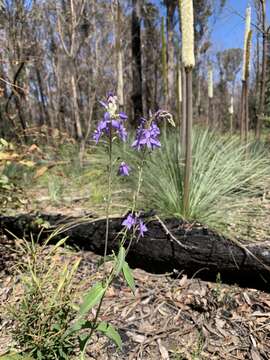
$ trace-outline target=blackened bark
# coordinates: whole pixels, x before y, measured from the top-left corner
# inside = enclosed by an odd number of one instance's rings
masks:
[[[208,229],[199,224],[188,225],[176,219],[167,219],[163,224],[157,220],[150,221],[147,225],[148,231],[143,238],[132,243],[128,257],[129,266],[141,268],[150,272],[161,273],[184,270],[186,274],[192,276],[197,272],[200,278],[215,281],[218,272],[223,282],[234,283],[245,286],[269,290],[270,276],[270,258],[269,241],[261,243],[245,243],[245,246],[240,246],[215,232]],[[40,218],[49,222],[53,228],[66,223],[66,229],[58,237],[69,236],[68,243],[84,250],[92,251],[102,256],[104,249],[105,230],[106,219],[90,219],[83,222],[79,219],[68,219],[73,222],[73,226],[69,225],[66,218],[60,215],[39,215]],[[26,236],[30,237],[30,233],[36,235],[40,233],[40,228],[37,224],[35,215],[22,215],[15,217],[0,216],[0,230],[10,237],[11,232],[19,237]],[[117,252],[118,244],[117,235],[122,228],[122,218],[111,218],[110,223],[110,229],[108,245],[108,253]],[[49,230],[43,231],[43,237],[48,236]]]

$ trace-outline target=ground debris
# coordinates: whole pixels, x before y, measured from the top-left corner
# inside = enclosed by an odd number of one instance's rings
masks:
[[[246,289],[222,284],[222,278],[215,283],[206,282],[196,279],[190,279],[183,273],[176,280],[168,275],[154,275],[139,269],[134,269],[134,275],[137,287],[134,296],[122,280],[117,281],[107,294],[99,319],[112,323],[120,332],[124,344],[122,353],[109,341],[103,337],[95,335],[88,349],[88,358],[105,360],[124,359],[135,360],[200,359],[239,359],[264,360],[269,359],[270,349],[270,294],[252,289]],[[98,265],[100,257],[91,252],[73,252],[69,250],[61,249],[61,257],[70,256],[82,258],[76,281],[82,292],[94,283],[102,278],[102,272]],[[9,266],[8,270],[1,268],[0,285],[0,305],[3,306],[10,301],[19,285],[16,277]],[[0,327],[0,354],[4,352],[11,344],[8,330],[12,325],[1,310]]]

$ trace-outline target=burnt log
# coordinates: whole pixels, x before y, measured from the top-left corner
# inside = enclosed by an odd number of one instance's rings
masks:
[[[158,218],[147,222],[148,231],[143,238],[132,242],[127,259],[131,267],[140,268],[153,273],[178,273],[183,271],[189,276],[195,276],[204,280],[215,281],[218,274],[220,274],[221,281],[232,284],[266,290],[270,290],[270,241],[259,243],[237,243],[199,224],[187,224],[175,219],[168,219],[162,223]],[[43,238],[54,229],[63,226],[61,233],[53,240],[55,241],[61,237],[68,236],[67,243],[80,249],[90,251],[103,255],[106,223],[106,219],[98,219],[90,218],[86,219],[66,218],[60,215],[39,215],[38,219],[49,222],[50,228],[43,231]],[[20,215],[15,217],[0,216],[0,231],[10,237],[10,233],[20,237],[40,233],[40,222],[35,215]],[[122,218],[110,218],[108,253],[113,251],[117,252],[118,246],[117,236],[122,229]]]

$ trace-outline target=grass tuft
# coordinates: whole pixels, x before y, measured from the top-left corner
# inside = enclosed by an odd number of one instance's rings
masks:
[[[193,166],[190,190],[190,207],[184,219],[183,204],[183,187],[184,169],[183,156],[178,137],[173,134],[162,141],[161,149],[153,152],[145,167],[143,189],[143,205],[157,210],[161,215],[177,217],[188,221],[198,221],[215,229],[224,231],[229,225],[241,222],[243,218],[243,211],[248,205],[251,197],[258,196],[262,191],[264,184],[270,173],[270,163],[263,147],[251,143],[247,147],[240,144],[238,137],[222,137],[206,130],[194,129],[193,138]],[[135,161],[131,156],[130,161]]]

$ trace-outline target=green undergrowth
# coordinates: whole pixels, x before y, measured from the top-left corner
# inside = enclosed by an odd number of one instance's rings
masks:
[[[224,233],[244,224],[246,225],[247,217],[251,210],[251,200],[262,195],[270,178],[270,163],[266,147],[261,143],[251,143],[246,146],[240,144],[238,137],[221,136],[203,129],[195,128],[193,134],[193,166],[190,189],[190,205],[187,213],[183,213],[183,188],[184,166],[183,155],[178,137],[173,133],[162,139],[162,146],[160,150],[153,152],[151,156],[145,165],[144,179],[142,188],[141,207],[145,209],[155,209],[162,217],[175,217],[189,221],[196,221]],[[126,147],[124,152],[127,160],[136,172],[136,156]],[[253,214],[261,209],[253,207]],[[119,148],[119,152],[124,151]]]
[[[162,146],[160,150],[154,151],[145,163],[144,178],[139,207],[144,210],[155,209],[161,217],[175,217],[189,221],[196,221],[224,233],[229,231],[233,235],[245,229],[247,237],[257,232],[249,229],[255,224],[249,225],[250,218],[263,218],[265,209],[261,207],[259,199],[265,192],[270,183],[269,146],[262,142],[249,143],[248,146],[241,145],[238,136],[219,135],[196,127],[193,132],[193,169],[191,181],[191,191],[189,212],[183,214],[183,183],[184,167],[182,151],[176,133],[171,133],[161,139]],[[78,158],[79,148],[73,144],[60,145],[57,149],[43,149],[47,161],[40,162],[38,168],[50,163],[55,165],[50,167],[40,176],[36,177],[37,169],[22,169],[23,175],[16,171],[16,165],[9,166],[5,173],[27,191],[33,200],[30,205],[39,210],[41,206],[52,205],[56,207],[80,207],[88,211],[93,211],[99,215],[104,216],[107,192],[106,173],[106,145],[91,146],[86,149],[83,168],[79,163]],[[134,136],[130,135],[130,140],[126,143],[122,144],[115,142],[113,146],[113,150],[116,160],[113,165],[113,180],[112,215],[123,215],[131,206],[133,190],[137,183],[137,178],[139,159],[139,153],[130,148]],[[122,160],[130,165],[132,177],[117,177],[117,169]],[[44,196],[46,202],[41,201]]]

